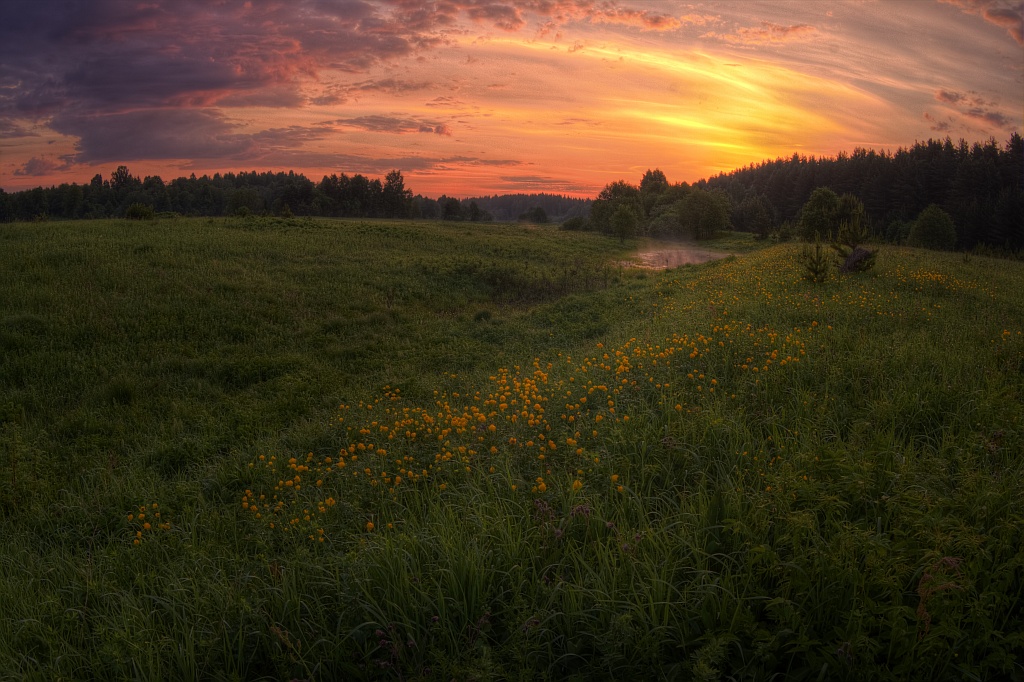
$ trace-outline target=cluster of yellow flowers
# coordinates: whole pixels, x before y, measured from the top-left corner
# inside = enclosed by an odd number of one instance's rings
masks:
[[[127,514],[127,520],[133,544],[139,545],[152,533],[160,530],[167,531],[171,529],[171,522],[162,517],[158,502],[147,505],[143,504],[138,506],[137,511]]]
[[[403,488],[429,486],[442,491],[458,477],[485,476],[500,472],[514,492],[581,494],[588,486],[625,493],[624,478],[602,463],[608,437],[656,411],[667,415],[697,411],[708,401],[735,399],[736,382],[760,383],[765,375],[798,362],[807,354],[808,338],[821,330],[817,322],[782,332],[768,326],[732,321],[724,313],[705,334],[674,334],[660,343],[643,343],[634,337],[614,349],[597,342],[595,352],[578,359],[560,353],[556,362],[543,362],[536,357],[528,367],[501,368],[487,380],[486,388],[469,394],[435,390],[431,406],[409,406],[398,388],[387,387],[375,401],[340,406],[339,424],[344,428],[344,447],[334,456],[307,455],[302,461],[262,455],[248,465],[270,480],[265,489],[247,489],[240,503],[252,518],[284,531],[298,530],[317,541],[325,540],[321,519],[352,486],[366,486],[386,496],[396,496]]]
[[[293,456],[282,465],[275,456],[260,455],[256,461],[249,464],[250,469],[258,466],[271,473],[277,480],[271,491],[256,494],[250,489],[246,489],[241,501],[242,509],[254,519],[264,521],[269,528],[287,532],[296,531],[305,533],[310,540],[325,542],[325,530],[319,520],[338,503],[334,498],[325,492],[324,482],[335,474],[335,458],[329,457],[317,461],[311,452],[301,461]],[[339,458],[337,466],[344,469],[344,460]]]

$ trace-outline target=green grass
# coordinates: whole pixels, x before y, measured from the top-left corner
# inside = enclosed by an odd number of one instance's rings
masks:
[[[463,679],[992,679],[1024,676],[1024,511],[1024,380],[1024,267],[1016,263],[895,248],[883,250],[873,271],[816,285],[801,279],[794,245],[772,246],[714,263],[659,273],[620,270],[620,243],[593,235],[509,226],[234,219],[0,225],[0,611],[0,668],[8,678]]]

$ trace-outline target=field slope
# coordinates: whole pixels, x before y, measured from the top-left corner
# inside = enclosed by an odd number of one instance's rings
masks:
[[[886,247],[873,271],[814,284],[801,279],[794,245],[777,245],[706,264],[658,272],[622,268],[628,252],[613,239],[517,226],[253,219],[175,220],[141,225],[118,221],[0,225],[0,677],[47,679],[635,679],[984,679],[1024,677],[1024,309],[1022,264]]]

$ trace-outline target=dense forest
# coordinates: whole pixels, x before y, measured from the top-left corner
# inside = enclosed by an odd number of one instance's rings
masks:
[[[779,238],[833,236],[842,223],[855,223],[876,240],[906,244],[922,214],[929,220],[948,220],[953,227],[952,248],[970,249],[980,245],[1015,251],[1024,248],[1024,142],[1015,132],[1002,149],[993,138],[985,144],[931,140],[892,153],[861,149],[832,158],[809,158],[794,154],[791,158],[759,163],[692,184],[670,184],[661,170],[646,171],[638,187],[622,180],[608,184],[593,203],[589,217],[569,220],[562,225],[567,229],[593,230],[624,237],[636,235],[705,239],[724,229],[735,229]]]
[[[958,249],[969,249],[979,244],[1012,249],[1024,248],[1024,143],[1015,132],[1001,149],[994,138],[985,143],[953,142],[950,138],[920,142],[892,153],[858,149],[851,154],[841,153],[835,158],[810,158],[799,156],[756,164],[696,183],[699,188],[723,191],[730,200],[732,225],[737,229],[756,232],[763,229],[761,214],[769,211],[774,225],[800,222],[801,211],[816,188],[825,187],[840,195],[856,197],[863,205],[865,219],[876,238],[897,242],[913,220],[929,206],[936,205],[951,217],[956,228]]]

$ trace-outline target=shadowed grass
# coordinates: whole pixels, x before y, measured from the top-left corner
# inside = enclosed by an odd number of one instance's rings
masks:
[[[899,249],[883,251],[873,272],[814,285],[801,279],[794,246],[781,245],[708,265],[641,274],[606,267],[622,256],[611,239],[508,227],[232,220],[129,226],[117,222],[1,227],[8,250],[2,273],[0,441],[4,531],[0,556],[0,667],[13,677],[252,679],[768,679],[1011,679],[1022,672],[1024,441],[1024,312],[1017,297],[1024,273],[1016,264]]]

